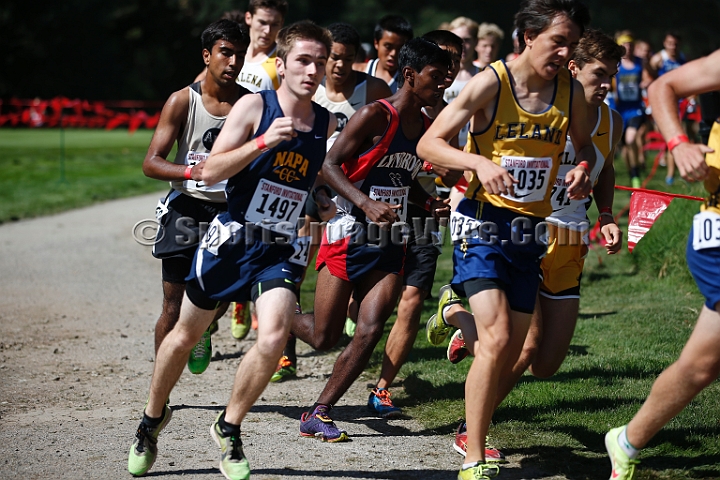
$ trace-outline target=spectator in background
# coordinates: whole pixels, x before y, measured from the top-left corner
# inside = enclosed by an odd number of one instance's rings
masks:
[[[519,56],[520,52],[520,45],[518,37],[518,30],[514,28],[512,35],[513,51],[506,56],[506,62],[513,60]]]
[[[398,68],[398,60],[399,52],[403,45],[413,38],[413,32],[411,24],[403,17],[396,15],[385,15],[377,24],[374,31],[374,46],[377,52],[377,58],[368,62],[365,66],[364,71],[372,76],[377,77],[385,81],[388,85],[393,93],[399,89],[398,78],[401,73]]]

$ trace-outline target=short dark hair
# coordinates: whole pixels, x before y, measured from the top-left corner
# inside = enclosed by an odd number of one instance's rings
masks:
[[[374,37],[377,42],[382,38],[384,32],[388,31],[407,38],[409,40],[414,37],[413,30],[410,22],[403,17],[398,15],[387,15],[382,17],[376,25],[374,31]]]
[[[573,54],[572,59],[581,70],[587,63],[591,63],[595,60],[609,60],[615,63],[620,62],[625,53],[625,47],[617,44],[615,40],[598,29],[588,29],[585,32]]]
[[[518,32],[518,39],[521,53],[526,47],[524,37],[526,32],[537,35],[549,27],[555,17],[559,15],[564,15],[579,27],[581,31],[581,37],[590,21],[590,13],[586,6],[577,0],[524,0],[515,16],[515,26]]]
[[[458,51],[462,53],[463,47],[463,40],[457,35],[448,30],[434,30],[424,34],[421,38],[423,38],[441,46],[444,45],[451,45],[457,47]]]
[[[327,29],[331,34],[332,42],[355,47],[356,52],[360,50],[361,46],[360,37],[356,29],[350,24],[341,22],[337,22],[328,26]]]
[[[245,24],[245,13],[240,10],[233,10],[229,11],[225,11],[221,17],[221,19],[226,19],[234,21],[241,24]]]
[[[247,11],[253,15],[256,13],[257,9],[262,8],[274,10],[278,11],[284,19],[286,17],[288,9],[288,4],[287,0],[250,0],[249,2]]]
[[[398,58],[398,69],[401,73],[405,67],[409,67],[418,72],[422,71],[427,65],[436,64],[440,64],[445,65],[448,69],[451,68],[452,61],[450,53],[440,48],[437,43],[423,38],[414,38],[404,44],[399,53]],[[404,78],[401,74],[397,81],[399,88],[404,84]]]
[[[288,53],[297,40],[315,40],[325,45],[328,57],[331,49],[332,39],[330,32],[326,29],[308,20],[304,20],[292,24],[281,29],[278,33],[276,41],[277,43],[277,57],[286,62]]]
[[[250,39],[247,26],[228,19],[222,19],[212,23],[205,29],[201,35],[202,48],[211,51],[216,41],[221,40],[226,40],[238,45],[249,45]]]
[[[665,32],[663,39],[663,40],[669,36],[670,36],[674,38],[679,42],[683,40],[680,34],[677,30],[672,30]]]

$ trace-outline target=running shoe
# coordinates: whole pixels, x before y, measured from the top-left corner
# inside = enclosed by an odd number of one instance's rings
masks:
[[[666,185],[671,186],[674,184],[674,177],[666,177],[665,180]]]
[[[374,388],[369,396],[368,403],[368,407],[375,413],[381,417],[387,419],[400,417],[402,413],[401,409],[393,405],[390,392],[386,389],[382,388]]]
[[[344,333],[349,337],[354,337],[357,325],[356,322],[349,317],[346,317],[346,319],[344,329]]]
[[[201,374],[206,370],[210,363],[212,352],[212,345],[211,334],[209,328],[202,336],[200,340],[192,350],[188,362],[188,370],[194,374]]]
[[[250,310],[248,302],[231,303],[232,312],[231,317],[231,335],[237,339],[244,339],[248,334],[250,330]]]
[[[605,444],[611,463],[612,469],[611,480],[630,480],[634,478],[635,468],[639,461],[631,458],[622,450],[618,442],[618,438],[625,425],[611,430],[605,435]]]
[[[225,477],[230,480],[246,480],[250,478],[250,470],[249,463],[243,452],[241,438],[238,436],[224,437],[218,423],[221,413],[211,426],[210,431],[211,435],[215,442],[221,450],[220,470]]]
[[[433,345],[440,345],[447,337],[453,327],[449,325],[444,321],[443,312],[444,308],[451,305],[461,303],[460,298],[455,294],[450,285],[444,285],[439,292],[439,298],[437,314],[432,315],[426,324],[426,332],[428,341]]]
[[[631,186],[634,188],[641,188],[641,183],[642,185],[641,179],[638,177],[632,177],[631,180]]]
[[[159,433],[170,421],[172,414],[172,410],[165,404],[164,411],[164,417],[160,424],[155,427],[150,427],[141,421],[136,433],[136,438],[131,447],[128,460],[128,471],[134,476],[141,476],[146,474],[152,467],[157,457],[157,441]]]
[[[258,319],[256,311],[255,304],[252,302],[248,302],[250,306],[251,322],[251,327],[254,331],[258,329]]]
[[[464,422],[459,425],[458,430],[457,430],[453,447],[457,452],[466,457],[467,443],[467,430],[466,423]],[[505,456],[501,451],[489,444],[489,438],[486,436],[485,455],[485,459],[486,463],[507,463]]]
[[[213,320],[213,321],[208,329],[209,333],[212,335],[213,335],[217,332],[219,328],[217,319]]]
[[[292,377],[296,377],[297,373],[296,371],[296,367],[287,356],[283,355],[279,362],[276,370],[271,377],[270,382],[280,382]]]
[[[447,357],[450,362],[454,364],[458,363],[464,359],[469,355],[469,351],[466,347],[464,340],[462,336],[462,332],[459,328],[452,336],[447,350]]]
[[[465,469],[460,470],[457,479],[460,480],[483,480],[496,477],[499,473],[499,468],[497,465],[477,463],[475,466]]]
[[[314,437],[330,443],[345,441],[349,439],[346,431],[338,428],[329,416],[330,407],[325,405],[318,405],[312,413],[308,412],[303,413],[300,420],[300,435],[306,437]]]

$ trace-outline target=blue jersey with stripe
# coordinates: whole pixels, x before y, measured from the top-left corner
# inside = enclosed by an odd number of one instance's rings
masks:
[[[249,222],[264,226],[290,222],[294,228],[301,213],[305,202],[324,160],[329,122],[329,113],[324,107],[312,102],[315,118],[312,130],[308,132],[296,131],[297,136],[288,141],[284,141],[266,152],[262,153],[245,168],[229,179],[226,189],[229,214],[233,220],[242,224]],[[276,91],[268,90],[256,93],[262,96],[264,105],[261,121],[253,139],[265,133],[275,119],[285,116],[279,104]]]

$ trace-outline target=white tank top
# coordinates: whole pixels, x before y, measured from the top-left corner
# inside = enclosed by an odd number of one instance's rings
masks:
[[[367,62],[365,73],[377,78],[376,72],[379,59],[374,59]],[[399,68],[398,70],[392,79],[388,84],[391,90],[392,94],[396,93],[399,87],[397,80],[400,74]]]
[[[279,80],[275,63],[277,46],[269,54],[265,60],[253,63],[245,62],[236,82],[240,85],[255,93],[262,90],[276,90],[279,86]]]
[[[460,92],[469,82],[469,80],[460,81],[456,79],[450,87],[445,90],[444,97],[445,102],[450,103],[458,96]],[[468,137],[469,127],[469,123],[467,123],[458,134],[458,140],[461,150],[466,145]],[[477,74],[479,71],[478,67],[473,66],[474,71],[473,75]]]
[[[331,136],[327,141],[327,150],[329,150],[354,113],[362,107],[367,104],[367,75],[357,71],[357,82],[353,93],[350,98],[342,102],[334,102],[328,99],[326,94],[325,79],[318,88],[314,97],[315,102],[335,115],[337,119],[337,127]]]
[[[199,81],[188,88],[190,96],[189,100],[188,115],[181,135],[178,141],[178,149],[173,163],[184,165],[194,165],[207,158],[218,135],[226,120],[226,116],[219,117],[209,114],[203,105]],[[219,203],[226,202],[225,192],[226,180],[208,187],[199,182],[191,180],[169,182],[172,188],[189,196],[203,200]]]

